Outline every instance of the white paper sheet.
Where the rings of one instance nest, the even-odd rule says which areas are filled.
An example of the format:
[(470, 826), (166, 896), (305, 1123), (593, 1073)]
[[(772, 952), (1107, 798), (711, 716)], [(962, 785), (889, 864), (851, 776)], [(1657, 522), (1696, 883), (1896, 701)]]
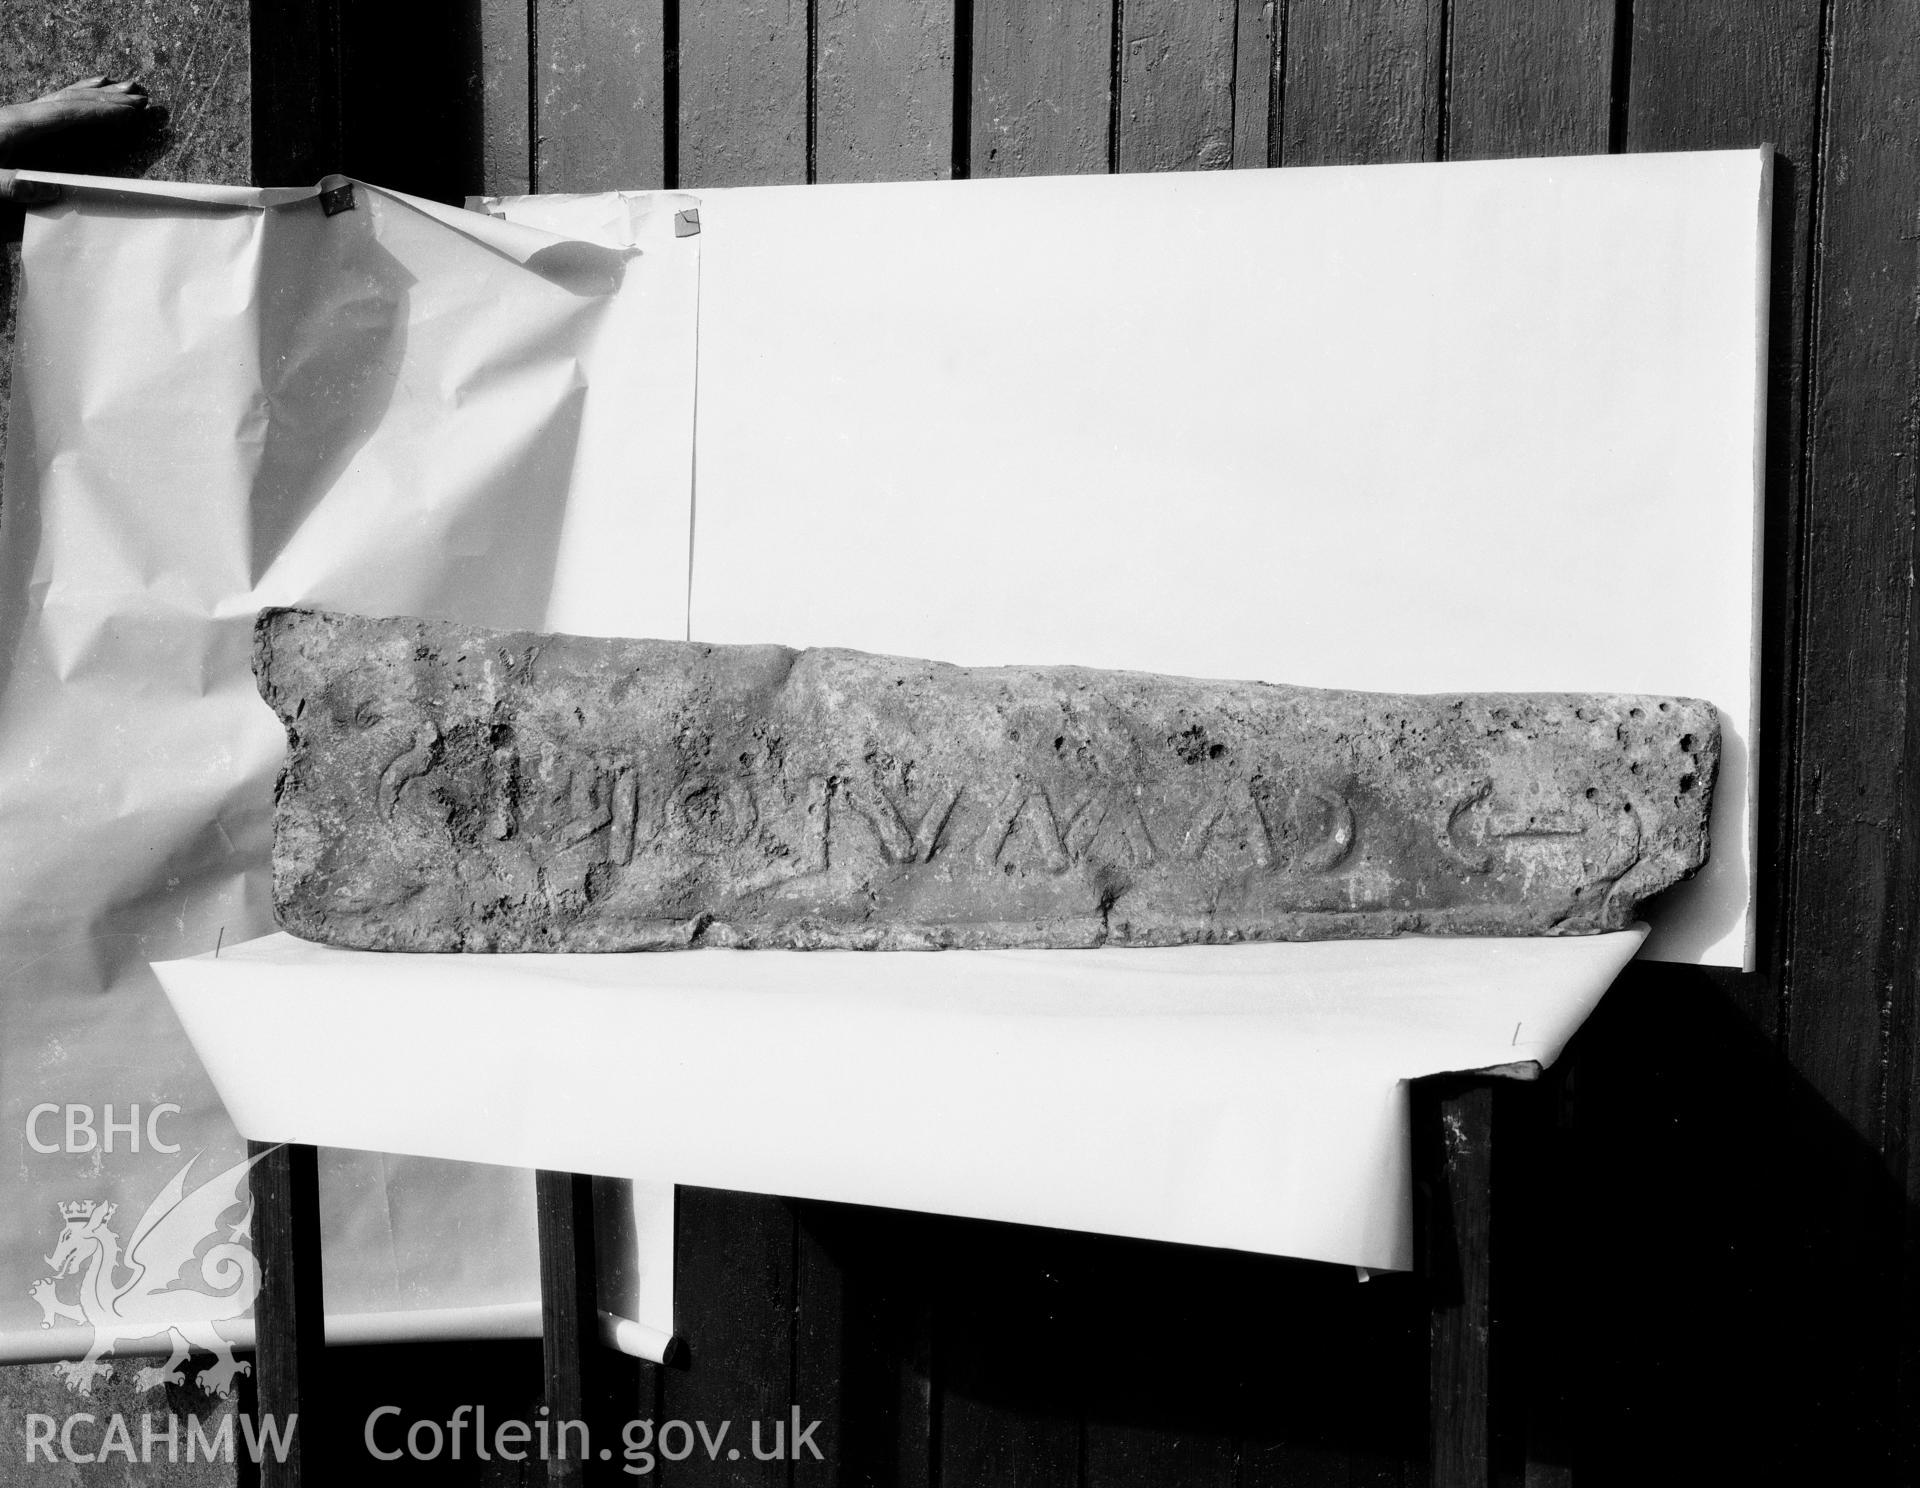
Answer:
[[(700, 640), (834, 645), (975, 664), (1059, 662), (1386, 691), (1641, 691), (1706, 697), (1720, 707), (1725, 743), (1707, 870), (1650, 906), (1650, 958), (1751, 966), (1756, 624), (1771, 163), (1767, 150), (1422, 165), (701, 191), (704, 237), (692, 635)], [(497, 202), (510, 219), (585, 233), (590, 199)]]
[(877, 953), (707, 951), (597, 956), (396, 956), (323, 948), (282, 934), (155, 968), (242, 1131), (257, 1136), (707, 1185), (1113, 1233), (1395, 1269), (1412, 1266), (1406, 1080), (1429, 1073), (1553, 1059), (1645, 937), (1643, 928), (1568, 940), (1431, 938), (1142, 950)]
[[(299, 603), (583, 632), (678, 634), (684, 628), (698, 244), (673, 233), (671, 197), (622, 210), (601, 247), (356, 185), (353, 209), (325, 217), (312, 190), (259, 192), (66, 178), (67, 198), (28, 217), (0, 558), (0, 1105), (11, 1173), (0, 1221), (0, 1356), (85, 1343), (85, 1327), (46, 1331), (28, 1288), (44, 1278), (66, 1200), (113, 1202), (122, 1240), (189, 1158), (194, 1186), (241, 1161), (241, 1143), (146, 966), (150, 958), (208, 950), (272, 928), (266, 889), (272, 786), (285, 738), (250, 679), (250, 625), (260, 605)], [(393, 1333), (424, 1317), (455, 1336), (538, 1322), (531, 1175), (364, 1151), (333, 1151), (322, 1162), (330, 1334)]]

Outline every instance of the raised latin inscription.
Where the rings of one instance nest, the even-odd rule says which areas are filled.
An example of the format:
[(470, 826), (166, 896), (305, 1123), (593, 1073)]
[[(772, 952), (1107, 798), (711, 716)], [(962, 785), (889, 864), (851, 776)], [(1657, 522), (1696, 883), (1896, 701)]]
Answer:
[(270, 609), (258, 621), (255, 667), (262, 693), (286, 725), (291, 749), (278, 788), (274, 854), (275, 908), (288, 931), (339, 946), (415, 951), (610, 951), (708, 945), (803, 948), (1071, 947), (1451, 933), (1578, 934), (1625, 927), (1641, 900), (1689, 875), (1706, 859), (1708, 806), (1720, 747), (1714, 708), (1694, 699), (1581, 695), (1391, 696), (1063, 667), (970, 668), (852, 652), (488, 632), (436, 622)]

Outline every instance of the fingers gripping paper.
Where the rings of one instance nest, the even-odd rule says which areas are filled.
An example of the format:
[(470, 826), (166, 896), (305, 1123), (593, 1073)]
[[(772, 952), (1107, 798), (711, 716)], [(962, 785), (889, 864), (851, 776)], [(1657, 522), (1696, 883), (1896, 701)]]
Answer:
[[(250, 626), (261, 605), (295, 602), (612, 634), (679, 634), (684, 628), (697, 237), (675, 238), (671, 197), (623, 209), (603, 243), (587, 244), (356, 186), (353, 209), (326, 215), (311, 191), (263, 193), (94, 182), (29, 219), (0, 556), (0, 1099), (13, 1173), (0, 1216), (0, 1336), (20, 1356), (59, 1354), (69, 1317), (30, 1301), (71, 1202), (116, 1206), (105, 1228), (126, 1237), (190, 1159), (189, 1193), (243, 1160), (242, 1146), (146, 966), (150, 960), (233, 945), (270, 929), (267, 818), (284, 738), (249, 677)], [(338, 1151), (323, 1174), (329, 1313), (369, 1314), (421, 1308), (525, 1309), (538, 1300), (529, 1174)], [(458, 1243), (461, 1228), (489, 1234), (486, 1247)], [(56, 1305), (72, 1279), (41, 1290)]]

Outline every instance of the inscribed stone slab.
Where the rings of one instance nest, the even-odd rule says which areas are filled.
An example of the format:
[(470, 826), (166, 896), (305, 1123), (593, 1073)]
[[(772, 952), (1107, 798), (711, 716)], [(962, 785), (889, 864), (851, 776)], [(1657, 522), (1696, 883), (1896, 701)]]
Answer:
[(968, 668), (847, 651), (492, 632), (437, 622), (269, 609), (257, 626), (256, 676), (290, 733), (275, 822), (275, 903), (283, 927), (309, 939), (350, 947), (418, 951), (609, 951), (707, 945), (804, 948), (1067, 947), (1363, 937), (1398, 933), (1579, 934), (1625, 927), (1640, 900), (1687, 876), (1705, 859), (1707, 809), (1720, 746), (1712, 706), (1695, 700), (1593, 695), (1396, 696), (1061, 667)]

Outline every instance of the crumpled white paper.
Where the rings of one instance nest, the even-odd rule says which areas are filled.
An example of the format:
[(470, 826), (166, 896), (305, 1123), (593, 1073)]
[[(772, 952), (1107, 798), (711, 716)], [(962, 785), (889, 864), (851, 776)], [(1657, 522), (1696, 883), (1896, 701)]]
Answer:
[[(63, 1201), (112, 1202), (122, 1239), (189, 1158), (190, 1188), (240, 1160), (243, 1147), (148, 968), (150, 961), (234, 944), (269, 931), (269, 809), (285, 737), (250, 679), (250, 627), (260, 606), (299, 603), (499, 625), (620, 634), (685, 633), (698, 238), (675, 236), (671, 196), (627, 208), (604, 244), (582, 242), (354, 184), (350, 209), (326, 215), (316, 190), (260, 192), (50, 177), (68, 184), (61, 204), (29, 214), (0, 547), (0, 1110), (12, 1174), (0, 1212), (0, 1355), (53, 1357), (64, 1350), (29, 1295), (61, 1230)], [(373, 1153), (333, 1152), (323, 1164), (329, 1314), (538, 1305), (530, 1174)]]

